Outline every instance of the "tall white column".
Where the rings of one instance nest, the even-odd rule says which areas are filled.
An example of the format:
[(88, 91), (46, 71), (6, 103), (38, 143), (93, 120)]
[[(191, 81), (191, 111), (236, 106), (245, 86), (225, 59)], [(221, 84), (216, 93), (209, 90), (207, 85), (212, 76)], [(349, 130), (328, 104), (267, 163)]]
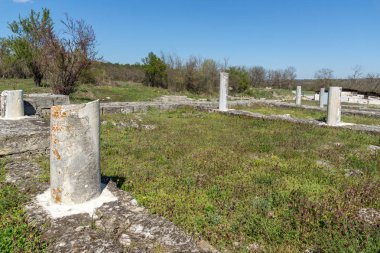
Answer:
[(6, 90), (1, 93), (1, 98), (0, 109), (1, 117), (7, 119), (11, 119), (21, 117), (25, 116), (24, 115), (24, 110), (23, 91), (21, 90)]
[(51, 109), (51, 146), (50, 153), (51, 195), (52, 199), (55, 203), (62, 204), (78, 204), (87, 201), (100, 195), (101, 191), (100, 180), (100, 157), (99, 116), (100, 109), (99, 104), (99, 100), (84, 104), (72, 105), (53, 106)]
[(325, 88), (320, 88), (319, 101), (319, 107), (322, 108), (324, 107), (324, 100), (325, 92)]
[(301, 105), (302, 91), (302, 90), (301, 86), (297, 86), (296, 91), (296, 105)]
[(337, 125), (341, 122), (341, 94), (342, 88), (340, 87), (330, 87), (329, 90), (328, 103), (328, 107), (327, 124), (332, 126)]
[(220, 89), (219, 106), (219, 110), (222, 111), (227, 111), (228, 109), (227, 105), (228, 87), (228, 82), (229, 74), (226, 72), (220, 72)]

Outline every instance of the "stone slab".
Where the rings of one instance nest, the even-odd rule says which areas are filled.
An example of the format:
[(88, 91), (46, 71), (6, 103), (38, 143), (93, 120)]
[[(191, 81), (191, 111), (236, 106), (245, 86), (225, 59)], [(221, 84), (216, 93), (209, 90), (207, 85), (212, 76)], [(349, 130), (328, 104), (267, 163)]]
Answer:
[(26, 94), (24, 97), (24, 105), (25, 115), (44, 115), (49, 113), (50, 112), (45, 112), (55, 105), (66, 105), (70, 104), (69, 96), (64, 95), (60, 95), (45, 93), (39, 93), (37, 94)]
[(12, 155), (15, 154), (28, 152), (35, 153), (40, 152), (44, 152), (48, 149), (50, 140), (49, 126), (48, 123), (39, 119), (30, 117), (30, 118), (27, 117), (22, 119), (16, 120), (8, 120), (0, 119), (0, 156)]

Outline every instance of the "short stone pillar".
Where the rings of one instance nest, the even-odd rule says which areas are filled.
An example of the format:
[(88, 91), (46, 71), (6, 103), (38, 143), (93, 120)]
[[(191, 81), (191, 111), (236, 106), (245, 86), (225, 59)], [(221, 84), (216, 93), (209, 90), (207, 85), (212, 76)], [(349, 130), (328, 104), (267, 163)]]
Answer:
[(51, 144), (50, 155), (51, 195), (53, 202), (60, 204), (69, 204), (69, 205), (82, 203), (101, 195), (100, 172), (100, 139), (99, 135), (100, 121), (100, 111), (99, 100), (84, 104), (70, 105), (51, 106)]
[(302, 90), (301, 86), (297, 86), (296, 91), (296, 105), (301, 105), (302, 91)]
[(24, 115), (24, 110), (23, 91), (21, 90), (4, 90), (1, 94), (0, 101), (1, 99), (0, 108), (1, 117), (5, 119), (12, 119), (25, 116)]
[(319, 106), (320, 108), (324, 108), (324, 102), (325, 88), (320, 88), (319, 101)]
[(228, 109), (227, 104), (228, 86), (228, 82), (229, 74), (226, 72), (220, 72), (220, 89), (219, 106), (219, 110), (222, 111), (227, 111)]
[(337, 125), (341, 122), (341, 94), (342, 88), (340, 87), (330, 87), (329, 89), (328, 102), (328, 109), (327, 114), (328, 112), (327, 119), (327, 124), (332, 126)]

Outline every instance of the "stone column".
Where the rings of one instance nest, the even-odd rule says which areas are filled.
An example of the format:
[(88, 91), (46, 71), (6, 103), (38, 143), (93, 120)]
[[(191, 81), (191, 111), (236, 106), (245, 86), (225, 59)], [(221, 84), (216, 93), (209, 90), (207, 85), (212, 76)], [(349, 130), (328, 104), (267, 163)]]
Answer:
[(329, 90), (328, 103), (328, 107), (327, 124), (330, 125), (338, 125), (341, 121), (341, 94), (342, 88), (340, 87), (330, 87)]
[(222, 111), (227, 111), (228, 109), (227, 104), (228, 86), (228, 82), (229, 74), (225, 72), (220, 72), (220, 91), (219, 106), (219, 110)]
[(319, 107), (322, 108), (324, 107), (324, 102), (325, 88), (320, 88), (319, 103)]
[(297, 86), (296, 91), (296, 105), (301, 105), (302, 94), (302, 90), (301, 86)]
[(51, 107), (51, 147), (50, 152), (51, 196), (54, 202), (60, 204), (78, 204), (87, 201), (100, 195), (101, 191), (100, 178), (100, 160), (99, 113), (100, 111), (99, 100), (84, 104), (55, 106)]
[(6, 90), (1, 93), (1, 103), (0, 107), (1, 117), (5, 118), (6, 119), (11, 119), (21, 117), (25, 116), (24, 115), (24, 110), (23, 91), (21, 90)]

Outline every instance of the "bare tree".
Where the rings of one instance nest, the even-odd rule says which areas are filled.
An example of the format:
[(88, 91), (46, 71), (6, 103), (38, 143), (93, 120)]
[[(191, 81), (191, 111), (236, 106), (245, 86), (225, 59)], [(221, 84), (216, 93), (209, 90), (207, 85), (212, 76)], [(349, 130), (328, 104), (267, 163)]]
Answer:
[(200, 85), (200, 78), (199, 69), (202, 61), (199, 57), (191, 56), (186, 63), (184, 67), (185, 77), (185, 85), (186, 89), (193, 92), (198, 93), (202, 91), (202, 87)]
[(350, 78), (355, 79), (363, 78), (361, 77), (363, 76), (362, 67), (359, 65), (357, 65), (352, 68), (353, 72), (352, 76), (350, 76)]
[(359, 86), (361, 86), (362, 76), (363, 78), (362, 67), (359, 65), (357, 65), (352, 68), (353, 72), (353, 74), (348, 77), (351, 88), (358, 89)]
[(282, 71), (280, 70), (268, 70), (267, 73), (267, 81), (269, 85), (273, 87), (277, 87), (281, 88), (282, 84), (281, 86)]
[(296, 77), (296, 68), (291, 66), (285, 69), (282, 74), (282, 79), (281, 81), (285, 87), (290, 88), (294, 86), (294, 84)]
[(380, 74), (372, 74), (368, 73), (365, 79), (365, 81), (370, 90), (372, 86), (372, 92), (375, 92), (380, 93)]
[(201, 84), (203, 88), (203, 91), (206, 91), (210, 95), (213, 91), (217, 90), (219, 77), (218, 65), (214, 60), (210, 59), (205, 59), (201, 64), (200, 68), (201, 80)]
[(182, 58), (181, 59), (178, 55), (172, 54), (167, 54), (161, 53), (161, 59), (163, 60), (167, 67), (166, 66), (167, 78), (167, 87), (172, 90), (178, 91), (185, 90), (185, 86), (184, 81), (185, 77), (184, 72), (184, 64)]
[(222, 71), (227, 71), (229, 67), (229, 57), (224, 57), (223, 60), (223, 64), (221, 70)]
[(326, 68), (323, 68), (317, 71), (316, 72), (314, 76), (318, 81), (322, 87), (326, 87), (331, 83), (331, 79), (333, 79), (333, 73), (334, 71), (330, 69)]
[(259, 87), (265, 85), (266, 71), (262, 66), (255, 66), (249, 69), (249, 75), (251, 83), (251, 86)]
[(68, 95), (74, 91), (81, 72), (89, 67), (91, 63), (97, 59), (97, 52), (95, 48), (96, 40), (95, 34), (92, 27), (88, 25), (82, 20), (73, 20), (66, 15), (66, 20), (62, 21), (64, 28), (62, 38), (51, 33), (50, 40), (50, 48), (48, 56), (49, 65), (48, 72), (48, 78), (52, 85), (53, 93), (64, 94)]

